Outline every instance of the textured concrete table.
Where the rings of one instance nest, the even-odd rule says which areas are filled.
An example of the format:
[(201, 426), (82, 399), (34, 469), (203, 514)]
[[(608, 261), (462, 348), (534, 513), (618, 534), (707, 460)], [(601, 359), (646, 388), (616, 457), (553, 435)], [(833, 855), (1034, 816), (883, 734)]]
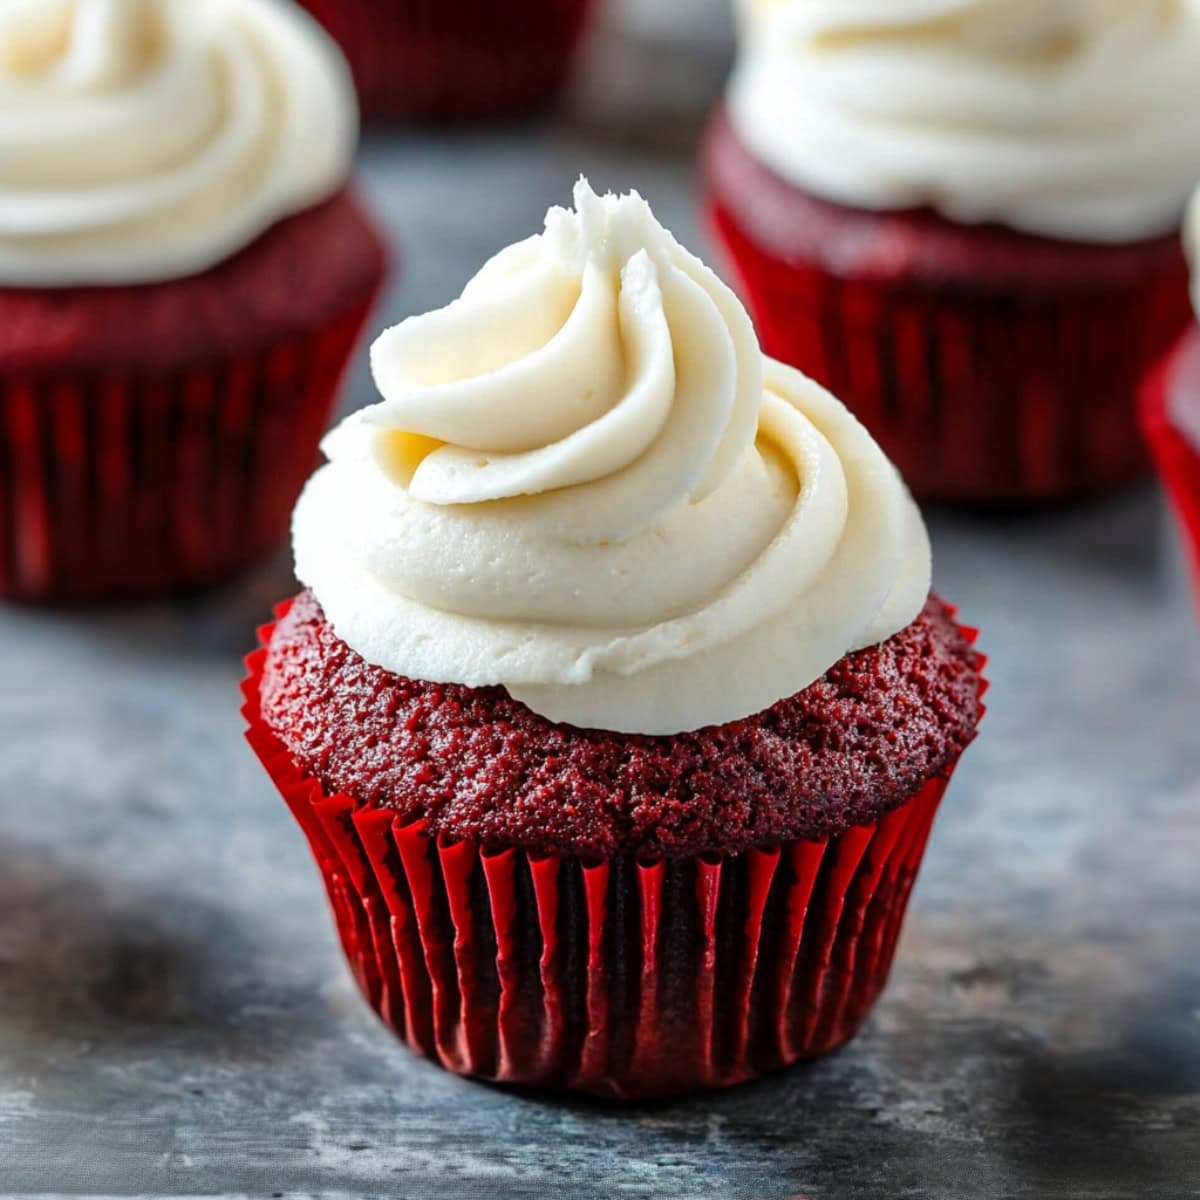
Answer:
[[(755, 1085), (666, 1105), (628, 1109), (514, 1094), (457, 1080), (406, 1054), (365, 1009), (341, 963), (315, 870), (298, 833), (240, 738), (236, 687), (253, 626), (292, 585), (284, 556), (227, 592), (191, 605), (85, 616), (0, 612), (0, 1194), (335, 1194), (415, 1197), (756, 1197), (1200, 1197), (1200, 660), (1187, 593), (1157, 497), (1149, 489), (1104, 507), (1051, 516), (994, 520), (932, 513), (939, 585), (984, 632), (994, 684), (984, 735), (965, 761), (933, 837), (890, 989), (860, 1038), (839, 1055)], [(639, 186), (685, 241), (703, 247), (691, 194), (689, 144), (725, 65), (725, 44), (705, 34), (669, 43), (644, 20), (624, 48), (602, 43), (603, 74), (557, 119), (490, 137), (403, 138), (367, 148), (368, 189), (402, 241), (403, 277), (385, 306), (389, 319), (447, 301), (488, 252), (534, 229), (547, 203), (562, 201), (581, 168), (600, 186)], [(366, 403), (370, 385), (360, 369), (347, 403)]]

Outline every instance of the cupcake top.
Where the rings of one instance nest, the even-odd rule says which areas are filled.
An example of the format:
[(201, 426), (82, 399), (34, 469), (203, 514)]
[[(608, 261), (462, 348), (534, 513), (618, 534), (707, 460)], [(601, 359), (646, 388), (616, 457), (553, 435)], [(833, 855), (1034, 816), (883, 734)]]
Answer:
[(954, 221), (993, 221), (1036, 234), (1085, 241), (1124, 243), (1173, 231), (1200, 170), (1200, 0), (742, 0), (743, 49), (729, 92), (730, 115), (742, 139), (758, 158), (789, 182), (836, 202), (873, 209), (932, 206)]
[(237, 252), (274, 223), (331, 195), (349, 175), (357, 133), (357, 116), (350, 78), (338, 51), (316, 23), (286, 0), (0, 0), (0, 285), (45, 287), (156, 282), (201, 272)]
[(373, 346), (372, 363), (382, 401), (345, 421), (323, 445), (330, 462), (313, 477), (298, 505), (294, 525), (297, 575), (311, 588), (337, 635), (368, 662), (408, 678), (478, 687), (497, 685), (552, 722), (631, 733), (671, 735), (755, 714), (809, 685), (849, 651), (879, 643), (914, 621), (930, 587), (929, 544), (919, 513), (893, 467), (859, 423), (837, 401), (801, 374), (763, 357), (748, 316), (732, 292), (662, 227), (638, 194), (599, 197), (581, 180), (573, 210), (551, 209), (543, 233), (498, 253), (449, 306), (390, 328)]
[(880, 644), (845, 656), (809, 687), (746, 719), (660, 738), (552, 724), (498, 689), (409, 680), (367, 664), (332, 631), (312, 593), (301, 591), (272, 629), (257, 694), (261, 718), (303, 774), (318, 780), (325, 795), (349, 795), (360, 808), (388, 807), (403, 821), (423, 820), (428, 834), (490, 846), (595, 858), (629, 854), (672, 857), (713, 851), (731, 853), (797, 839), (819, 841), (858, 825), (870, 825), (911, 798), (928, 780), (945, 775), (974, 738), (981, 715), (981, 659), (947, 608), (933, 595), (917, 619)]

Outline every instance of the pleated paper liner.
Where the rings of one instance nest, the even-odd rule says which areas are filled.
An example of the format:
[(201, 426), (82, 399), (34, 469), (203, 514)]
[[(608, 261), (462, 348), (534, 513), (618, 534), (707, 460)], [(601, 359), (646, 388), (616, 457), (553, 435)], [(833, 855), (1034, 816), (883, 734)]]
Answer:
[[(872, 432), (918, 497), (930, 501), (1006, 506), (1064, 502), (1110, 493), (1143, 477), (1149, 466), (1137, 428), (1136, 395), (1145, 370), (1169, 345), (1188, 320), (1187, 282), (1182, 258), (1170, 268), (1102, 287), (978, 286), (960, 268), (952, 279), (870, 278), (838, 273), (814, 258), (778, 252), (753, 233), (740, 214), (753, 211), (766, 220), (753, 195), (734, 199), (733, 187), (755, 188), (758, 175), (738, 181), (739, 162), (721, 162), (734, 136), (720, 121), (710, 135), (707, 216), (732, 264), (768, 354), (801, 368), (841, 398)], [(790, 218), (771, 208), (771, 220)]]
[(1181, 431), (1171, 417), (1171, 409), (1177, 398), (1187, 394), (1200, 413), (1200, 326), (1193, 326), (1179, 343), (1148, 375), (1142, 393), (1140, 412), (1143, 432), (1188, 547), (1196, 585), (1200, 597), (1200, 448)]
[(340, 43), (350, 62), (365, 115), (371, 118), (420, 118), (436, 120), (496, 120), (528, 113), (550, 99), (564, 85), (572, 59), (594, 4), (592, 0), (373, 0), (301, 0)]
[[(276, 292), (290, 283), (285, 235), (302, 244), (307, 231), (327, 229), (330, 221), (352, 222), (346, 259), (334, 265), (328, 296), (316, 297), (311, 323), (289, 318), (291, 332), (231, 347), (215, 332), (210, 355), (148, 343), (144, 364), (114, 365), (9, 365), (0, 371), (0, 597), (31, 603), (71, 604), (192, 592), (222, 582), (273, 549), (285, 537), (296, 496), (317, 463), (319, 440), (329, 420), (342, 375), (360, 335), (383, 275), (383, 247), (349, 200), (338, 199), (295, 222), (293, 231), (243, 252), (242, 265), (222, 266), (233, 282), (214, 281), (202, 303), (218, 303), (227, 287), (232, 303), (250, 309), (255, 301), (253, 274), (266, 254), (263, 306), (281, 308)], [(131, 315), (154, 302), (141, 299), (129, 304)], [(196, 279), (178, 287), (200, 293)], [(313, 271), (294, 271), (308, 285)]]
[[(792, 842), (737, 854), (650, 861), (629, 857), (597, 862), (483, 847), (430, 834), (421, 820), (406, 822), (387, 809), (364, 808), (347, 795), (326, 795), (317, 780), (300, 772), (262, 718), (259, 695), (266, 649), (248, 657), (244, 712), (251, 744), (306, 835), (323, 875), (346, 956), (367, 1000), (389, 1027), (415, 1051), (456, 1072), (498, 1082), (572, 1090), (625, 1099), (648, 1098), (734, 1084), (838, 1047), (853, 1036), (886, 982), (906, 906), (950, 770), (874, 825), (854, 828), (824, 842)], [(275, 626), (258, 631), (265, 648)]]

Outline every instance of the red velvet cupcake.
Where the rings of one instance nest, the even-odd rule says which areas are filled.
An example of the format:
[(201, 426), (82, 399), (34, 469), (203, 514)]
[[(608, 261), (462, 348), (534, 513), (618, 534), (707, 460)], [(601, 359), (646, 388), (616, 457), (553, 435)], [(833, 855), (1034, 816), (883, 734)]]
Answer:
[(355, 141), (355, 107), (348, 76), (335, 48), (313, 22), (279, 0), (231, 0), (219, 5), (173, 5), (156, 0), (77, 6), (55, 1), (27, 8), (1, 28), (4, 86), (14, 95), (0, 121), (0, 137), (27, 147), (0, 165), (0, 596), (30, 602), (71, 603), (180, 593), (216, 584), (271, 550), (286, 532), (290, 509), (314, 462), (342, 374), (384, 274), (383, 245), (347, 188)]
[(338, 40), (350, 61), (363, 108), (368, 117), (449, 120), (486, 120), (519, 116), (542, 105), (561, 88), (593, 6), (593, 0), (517, 0), (499, 5), (482, 0), (300, 0)]
[[(1179, 342), (1148, 377), (1143, 389), (1141, 411), (1143, 430), (1160, 476), (1179, 520), (1191, 556), (1198, 587), (1200, 583), (1200, 326), (1194, 320)], [(1200, 199), (1199, 195), (1193, 206), (1187, 237), (1194, 264), (1200, 264)], [(1200, 274), (1198, 270), (1193, 289), (1197, 313), (1200, 314)]]
[(883, 987), (930, 825), (951, 774), (982, 716), (982, 660), (947, 606), (929, 595), (929, 547), (921, 518), (892, 465), (838, 401), (796, 371), (763, 358), (745, 311), (722, 283), (669, 236), (637, 195), (597, 197), (581, 182), (574, 211), (551, 210), (544, 234), (497, 254), (448, 308), (406, 321), (377, 340), (371, 358), (383, 401), (351, 418), (324, 442), (330, 462), (307, 485), (293, 523), (297, 573), (307, 588), (264, 629), (244, 689), (250, 740), (308, 838), (322, 872), (347, 955), (367, 999), (398, 1037), (448, 1069), (489, 1079), (635, 1099), (733, 1083), (835, 1048), (852, 1036)]
[(1193, 7), (1175, 6), (1162, 22), (1150, 6), (1055, 6), (1024, 0), (999, 13), (979, 0), (946, 0), (934, 22), (922, 0), (898, 0), (882, 18), (834, 2), (756, 4), (747, 0), (743, 50), (725, 108), (712, 121), (704, 153), (708, 214), (739, 276), (768, 353), (795, 364), (835, 391), (870, 428), (918, 496), (932, 500), (1007, 505), (1073, 500), (1114, 490), (1145, 473), (1134, 400), (1140, 378), (1188, 321), (1186, 267), (1175, 234), (1200, 159), (1200, 128), (1190, 115), (1200, 97), (1200, 22)]

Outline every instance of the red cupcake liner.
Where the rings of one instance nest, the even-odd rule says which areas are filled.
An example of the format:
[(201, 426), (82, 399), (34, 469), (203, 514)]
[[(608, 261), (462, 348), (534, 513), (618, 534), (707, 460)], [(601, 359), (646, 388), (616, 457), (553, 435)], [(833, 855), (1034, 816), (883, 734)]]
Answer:
[(431, 834), (423, 820), (405, 821), (390, 810), (364, 807), (348, 795), (328, 795), (317, 780), (299, 770), (261, 716), (260, 685), (273, 623), (258, 630), (262, 648), (249, 656), (243, 690), (247, 737), (305, 834), (322, 873), (346, 956), (365, 998), (389, 1027), (416, 1052), (455, 1072), (498, 1082), (587, 1092), (620, 1099), (647, 1098), (733, 1084), (839, 1047), (853, 1036), (885, 985), (910, 893), (952, 767), (874, 825), (857, 827), (822, 842), (799, 841), (738, 853), (644, 862), (633, 856), (598, 862), (484, 847)]
[(593, 6), (593, 0), (512, 0), (501, 5), (492, 0), (301, 0), (340, 43), (350, 63), (365, 116), (378, 118), (493, 119), (519, 115), (540, 106), (561, 88)]
[(920, 499), (986, 505), (1022, 505), (1068, 501), (1109, 493), (1142, 478), (1149, 467), (1137, 429), (1136, 394), (1145, 369), (1168, 347), (1188, 318), (1184, 264), (1096, 287), (980, 284), (960, 269), (954, 277), (840, 273), (817, 257), (768, 247), (728, 203), (728, 183), (711, 172), (706, 213), (734, 268), (768, 354), (801, 368), (843, 400), (867, 426)]
[(105, 374), (67, 370), (0, 375), (0, 597), (27, 602), (71, 603), (186, 592), (217, 584), (274, 548), (285, 536), (293, 503), (316, 461), (319, 439), (328, 421), (342, 374), (370, 309), (370, 302), (358, 305), (318, 333), (285, 342), (266, 352), (179, 370)]
[(1179, 429), (1171, 417), (1172, 404), (1184, 393), (1179, 389), (1189, 389), (1200, 411), (1200, 326), (1194, 326), (1148, 375), (1142, 393), (1140, 411), (1143, 432), (1188, 546), (1196, 586), (1200, 591), (1200, 447)]

